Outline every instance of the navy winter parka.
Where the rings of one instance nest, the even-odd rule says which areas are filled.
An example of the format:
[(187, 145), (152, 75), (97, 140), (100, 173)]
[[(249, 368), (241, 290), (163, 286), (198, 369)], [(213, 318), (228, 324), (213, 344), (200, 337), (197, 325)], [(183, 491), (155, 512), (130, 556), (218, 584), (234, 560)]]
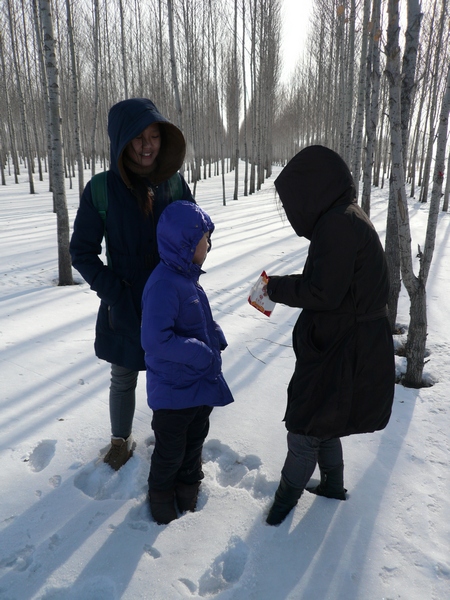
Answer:
[(195, 250), (204, 233), (214, 231), (214, 226), (208, 215), (196, 205), (184, 200), (173, 203), (164, 210), (157, 227), (158, 244), (161, 261), (150, 276), (144, 290), (142, 302), (142, 341), (147, 369), (147, 388), (148, 404), (152, 410), (165, 409), (182, 409), (201, 405), (223, 406), (234, 401), (221, 370), (221, 352), (227, 345), (224, 335), (220, 327), (213, 319), (208, 299), (198, 280), (202, 271), (200, 265), (192, 263)]
[[(140, 341), (141, 305), (142, 294), (146, 281), (159, 260), (156, 239), (156, 226), (161, 213), (168, 204), (183, 197), (187, 200), (194, 201), (186, 182), (181, 177), (182, 195), (175, 198), (167, 181), (182, 165), (185, 152), (185, 142), (181, 131), (160, 114), (154, 104), (149, 99), (135, 98), (120, 102), (111, 108), (108, 119), (108, 132), (110, 139), (111, 160), (107, 178), (108, 207), (105, 225), (92, 201), (90, 181), (86, 186), (80, 201), (70, 245), (70, 251), (73, 265), (97, 294), (101, 301), (96, 324), (95, 351), (98, 357), (111, 363), (134, 370), (145, 370), (144, 354)], [(122, 155), (129, 142), (154, 122), (160, 124), (161, 144), (155, 169), (146, 184), (153, 192), (154, 196), (152, 213), (146, 217), (139, 207), (137, 199), (122, 162)], [(107, 267), (100, 258), (102, 240), (104, 236), (105, 228), (112, 268)]]
[(287, 216), (296, 234), (311, 240), (307, 258), (302, 274), (283, 276), (269, 276), (268, 295), (274, 301), (303, 309), (293, 330), (293, 346), (296, 358), (295, 370), (288, 387), (288, 400), (285, 418), (286, 427), (290, 432), (313, 436), (323, 439), (383, 429), (389, 421), (394, 395), (395, 373), (393, 342), (386, 311), (389, 283), (387, 263), (378, 235), (366, 214), (356, 203), (354, 183), (348, 167), (338, 154), (322, 146), (310, 146), (297, 154), (286, 166), (274, 182)]

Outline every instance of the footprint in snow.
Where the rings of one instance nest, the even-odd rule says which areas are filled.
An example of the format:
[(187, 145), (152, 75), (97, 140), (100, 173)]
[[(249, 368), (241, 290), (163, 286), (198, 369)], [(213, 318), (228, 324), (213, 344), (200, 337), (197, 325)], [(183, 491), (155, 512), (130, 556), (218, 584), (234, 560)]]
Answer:
[(34, 449), (23, 461), (28, 463), (31, 469), (36, 472), (39, 472), (46, 468), (54, 457), (57, 440), (42, 440)]
[(273, 492), (273, 485), (267, 481), (265, 475), (260, 472), (261, 462), (260, 458), (254, 455), (247, 455), (243, 457), (218, 440), (213, 439), (208, 441), (205, 445), (203, 451), (203, 459), (205, 463), (209, 463), (214, 472), (213, 476), (219, 485), (223, 487), (233, 487), (246, 489), (254, 498), (263, 498), (267, 496), (271, 496)]
[(41, 597), (41, 600), (77, 600), (81, 599), (100, 600), (119, 600), (121, 596), (117, 589), (113, 580), (104, 576), (97, 576), (83, 581), (70, 588), (54, 588), (49, 590), (45, 595)]
[(229, 588), (239, 581), (244, 571), (249, 552), (248, 546), (237, 536), (233, 536), (224, 552), (216, 558), (212, 564), (202, 576), (199, 581), (199, 585), (198, 592), (200, 596), (212, 596)]
[(149, 556), (154, 559), (157, 559), (161, 557), (161, 553), (153, 546), (148, 545), (144, 545), (144, 552)]
[(13, 571), (23, 572), (29, 568), (33, 561), (33, 556), (35, 548), (31, 545), (27, 545), (19, 551), (12, 553), (7, 557), (0, 560), (0, 570), (6, 569), (15, 570)]
[(74, 486), (91, 498), (100, 501), (109, 499), (120, 500), (125, 500), (136, 497), (137, 493), (139, 473), (139, 462), (132, 457), (118, 472), (114, 471), (107, 465), (103, 463), (92, 462), (75, 476), (74, 481)]

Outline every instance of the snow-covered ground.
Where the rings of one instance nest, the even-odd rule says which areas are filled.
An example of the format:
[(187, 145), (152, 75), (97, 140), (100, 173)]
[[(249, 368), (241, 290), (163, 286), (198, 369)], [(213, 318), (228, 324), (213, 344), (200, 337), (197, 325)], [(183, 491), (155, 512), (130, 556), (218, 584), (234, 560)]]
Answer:
[[(152, 522), (145, 500), (149, 461), (152, 450), (151, 412), (146, 405), (144, 373), (140, 378), (134, 432), (137, 445), (133, 458), (116, 474), (98, 457), (109, 441), (108, 391), (110, 367), (93, 356), (93, 338), (98, 299), (75, 271), (77, 286), (55, 286), (57, 275), (56, 223), (47, 183), (36, 182), (37, 195), (30, 195), (25, 172), (16, 186), (8, 176), (8, 185), (0, 188), (0, 466), (0, 600), (168, 600), (206, 598), (225, 600), (444, 600), (450, 598), (449, 406), (450, 298), (449, 214), (440, 214), (434, 261), (428, 284), (429, 321), (427, 377), (436, 384), (418, 391), (397, 386), (391, 422), (383, 432), (344, 438), (346, 503), (304, 494), (297, 507), (280, 527), (267, 527), (264, 519), (275, 491), (286, 452), (286, 433), (283, 423), (287, 384), (294, 365), (290, 339), (298, 311), (278, 304), (269, 319), (247, 304), (248, 290), (264, 268), (270, 275), (300, 272), (307, 252), (307, 241), (298, 239), (280, 215), (271, 178), (258, 194), (222, 205), (221, 178), (199, 182), (196, 199), (217, 224), (201, 283), (210, 297), (213, 313), (228, 337), (229, 347), (223, 355), (225, 376), (234, 394), (235, 404), (214, 410), (204, 453), (205, 479), (201, 487), (198, 510), (162, 527)], [(428, 206), (410, 201), (414, 248), (423, 246)], [(387, 189), (373, 192), (372, 219), (384, 240)], [(408, 325), (409, 301), (403, 291), (399, 309), (399, 322)], [(76, 182), (67, 199), (72, 223), (78, 205)], [(234, 175), (230, 173), (227, 193), (230, 198)]]

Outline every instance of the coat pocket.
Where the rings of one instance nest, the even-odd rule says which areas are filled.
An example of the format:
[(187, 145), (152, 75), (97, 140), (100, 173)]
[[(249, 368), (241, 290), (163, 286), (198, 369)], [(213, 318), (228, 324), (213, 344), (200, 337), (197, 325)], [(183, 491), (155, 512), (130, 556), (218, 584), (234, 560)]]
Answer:
[(192, 295), (184, 301), (180, 307), (180, 313), (177, 320), (187, 332), (203, 328), (204, 318), (203, 307), (202, 309), (200, 298), (196, 295)]
[(140, 331), (140, 319), (135, 308), (131, 291), (131, 288), (125, 286), (118, 300), (114, 305), (108, 306), (108, 320), (109, 328), (116, 333), (128, 335), (134, 335)]

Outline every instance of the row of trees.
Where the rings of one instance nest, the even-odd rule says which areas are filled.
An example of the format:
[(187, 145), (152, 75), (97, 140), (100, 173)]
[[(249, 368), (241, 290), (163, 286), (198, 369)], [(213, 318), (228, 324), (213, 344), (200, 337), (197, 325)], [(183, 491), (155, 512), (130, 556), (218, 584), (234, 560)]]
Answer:
[[(432, 258), (438, 211), (448, 209), (450, 177), (444, 178), (445, 166), (450, 167), (447, 145), (450, 48), (450, 24), (448, 0), (320, 0), (315, 0), (305, 52), (288, 84), (280, 85), (281, 0), (4, 0), (0, 1), (0, 89), (5, 102), (0, 103), (0, 165), (3, 184), (7, 167), (17, 176), (21, 163), (27, 166), (31, 194), (35, 175), (49, 168), (60, 232), (67, 231), (60, 239), (60, 283), (71, 282), (64, 186), (58, 171), (71, 179), (77, 170), (81, 194), (84, 168), (107, 168), (109, 151), (106, 127), (109, 106), (126, 97), (143, 96), (152, 98), (163, 113), (184, 130), (189, 146), (184, 169), (194, 189), (199, 178), (235, 169), (234, 199), (238, 198), (239, 158), (244, 160), (244, 195), (254, 193), (271, 173), (272, 163), (283, 164), (306, 144), (321, 143), (340, 152), (352, 169), (363, 208), (370, 215), (370, 196), (372, 185), (390, 185), (386, 245), (392, 282), (389, 306), (391, 326), (394, 332), (401, 278), (411, 298), (411, 320), (406, 347), (408, 366), (405, 382), (413, 386), (421, 383), (426, 335), (426, 282)], [(409, 183), (410, 195), (430, 204), (430, 221), (417, 276), (413, 273), (405, 182)]]
[[(97, 160), (105, 167), (110, 156), (106, 127), (108, 109), (113, 103), (128, 97), (150, 97), (162, 112), (183, 129), (189, 144), (186, 167), (191, 182), (218, 172), (218, 165), (227, 158), (227, 169), (238, 164), (237, 156), (246, 152), (250, 166), (246, 193), (258, 189), (272, 168), (271, 142), (277, 87), (280, 71), (280, 0), (146, 0), (96, 0), (81, 2), (70, 0), (52, 0), (46, 9), (52, 14), (58, 65), (63, 134), (67, 177), (72, 175), (78, 162), (80, 192), (84, 185), (82, 171), (88, 165), (95, 174)], [(18, 171), (17, 157), (30, 162), (31, 171), (37, 168), (41, 179), (48, 151), (44, 54), (45, 46), (42, 36), (41, 2), (37, 0), (2, 0), (0, 16), (0, 52), (2, 57), (4, 105), (0, 106), (2, 166), (9, 155), (14, 161), (14, 172)], [(244, 118), (246, 134), (239, 140), (239, 127)], [(11, 48), (18, 59), (11, 60)]]

